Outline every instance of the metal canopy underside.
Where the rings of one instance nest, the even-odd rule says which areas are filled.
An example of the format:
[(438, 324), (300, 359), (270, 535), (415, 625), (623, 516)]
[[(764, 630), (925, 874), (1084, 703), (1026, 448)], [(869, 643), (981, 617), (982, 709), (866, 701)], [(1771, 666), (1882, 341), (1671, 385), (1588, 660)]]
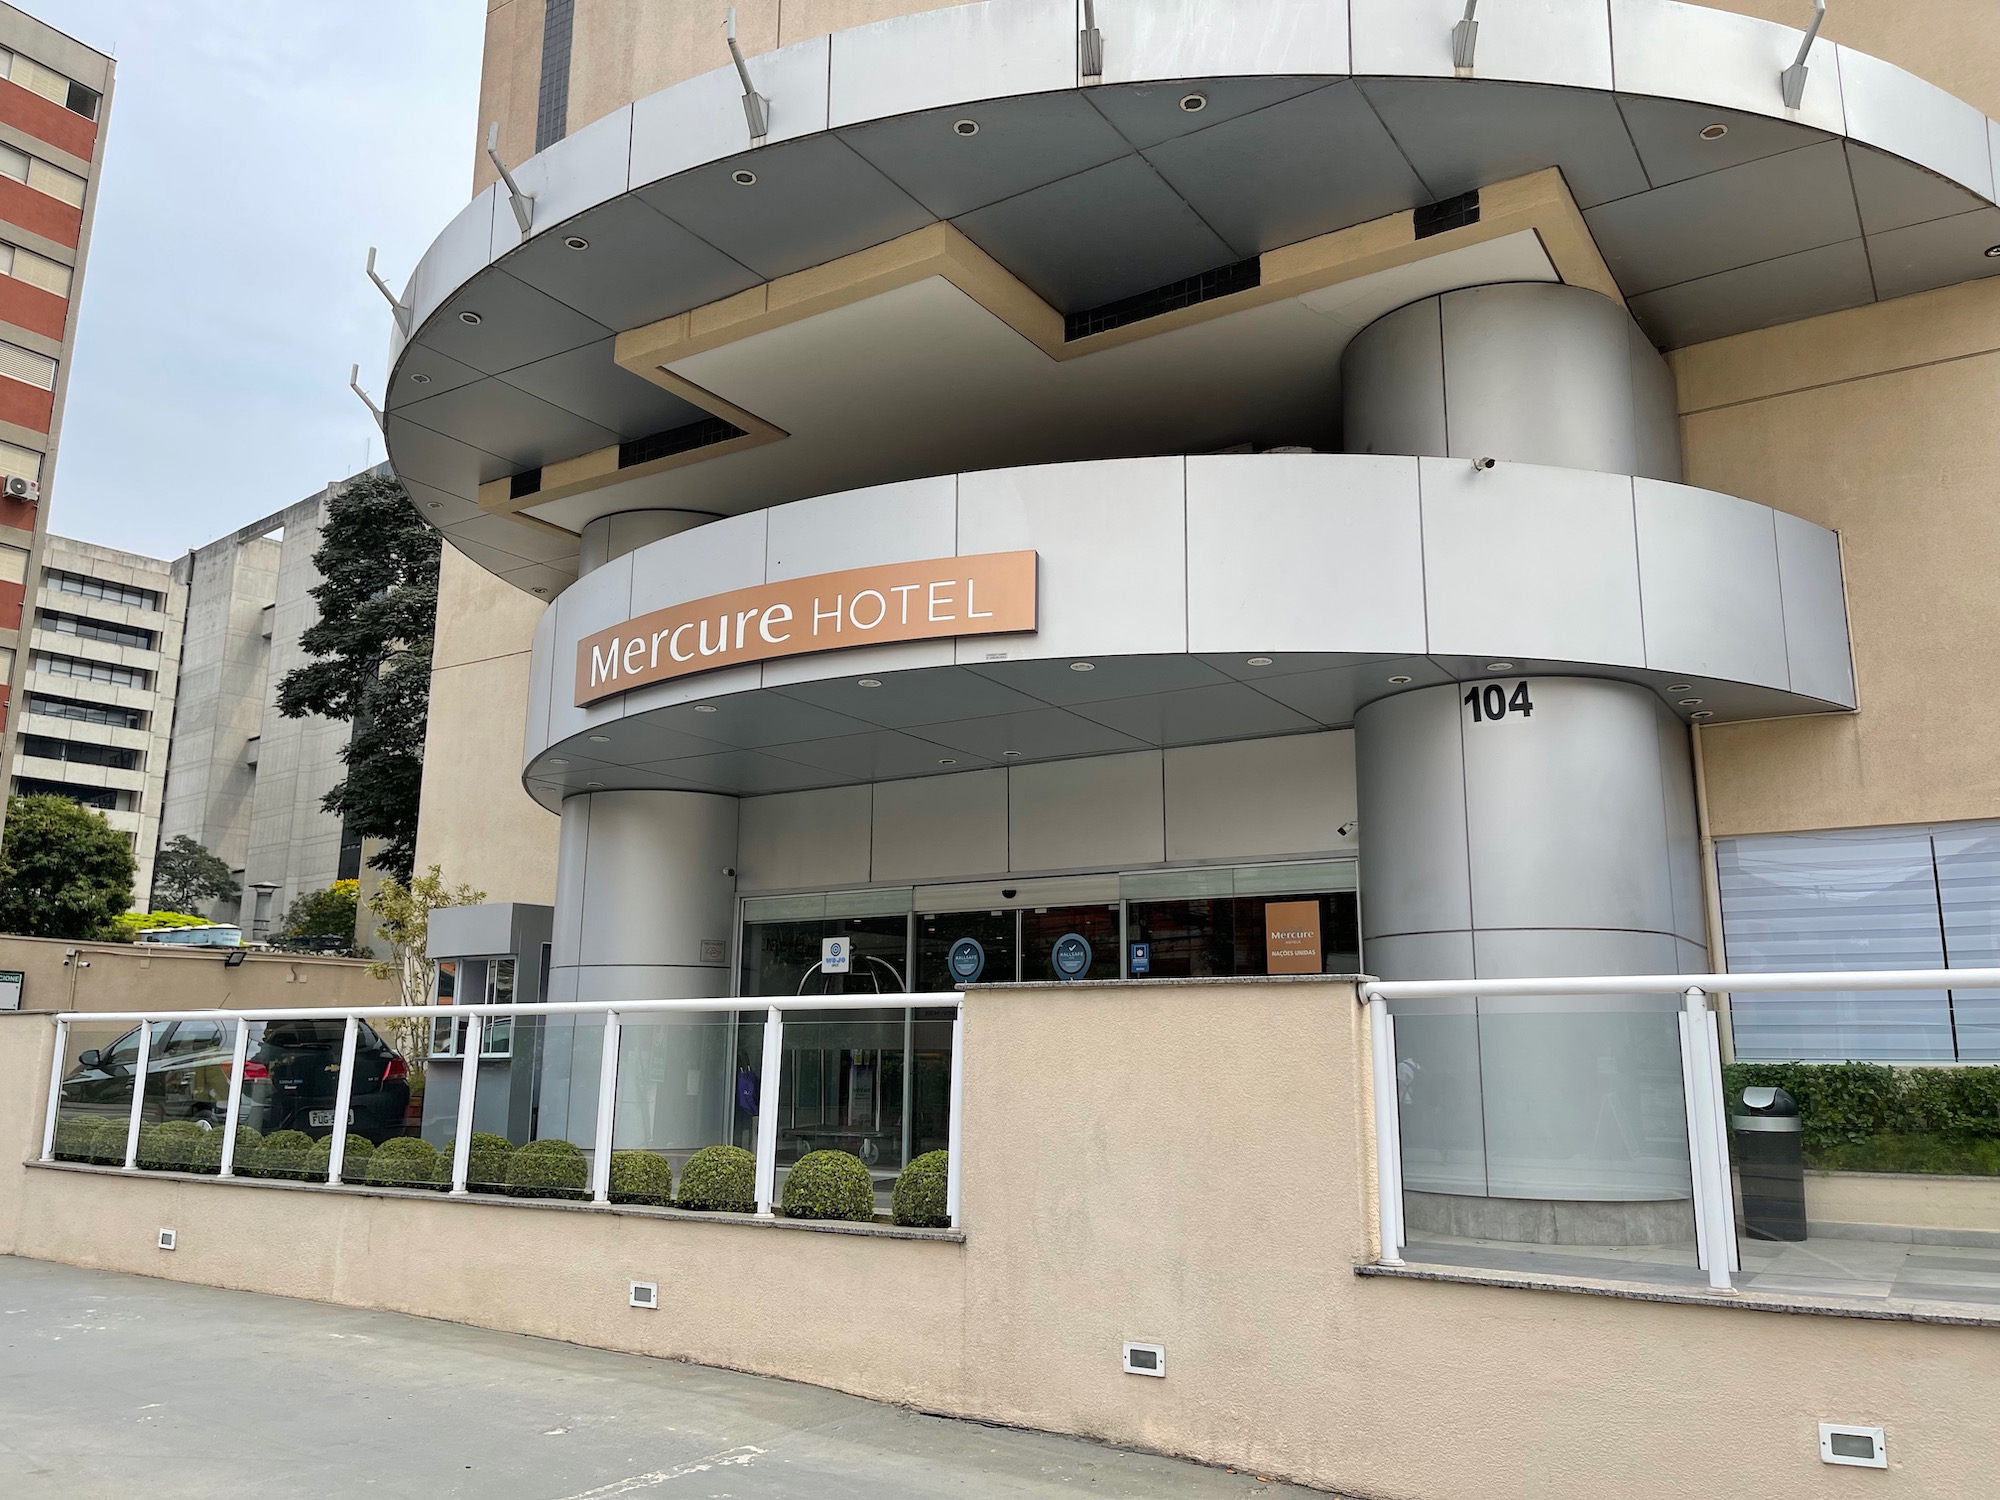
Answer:
[[(1616, 0), (1657, 23), (1655, 36), (1628, 24), (1618, 54), (1594, 61), (1587, 27), (1522, 62), (1482, 27), (1482, 65), (1531, 77), (1602, 77), (1596, 88), (1493, 77), (1335, 76), (1325, 71), (1275, 76), (1211, 76), (1079, 86), (1052, 73), (1050, 36), (1069, 6), (1013, 0), (885, 23), (753, 59), (752, 72), (775, 103), (771, 143), (744, 151), (740, 102), (721, 74), (693, 79), (599, 121), (516, 169), (535, 202), (536, 234), (521, 245), (509, 206), (490, 189), (442, 234), (405, 293), (417, 328), (395, 363), (385, 404), (391, 458), (429, 518), (479, 562), (522, 587), (553, 595), (574, 575), (574, 540), (478, 509), (477, 485), (699, 419), (697, 407), (611, 363), (612, 336), (946, 220), (1059, 311), (1074, 313), (1309, 238), (1557, 166), (1637, 319), (1659, 345), (1672, 348), (2000, 272), (1991, 144), (2000, 127), (1889, 65), (1819, 43), (1804, 108), (1784, 117), (1775, 86), (1745, 83), (1744, 49), (1781, 56), (1797, 33), (1697, 8)], [(601, 489), (595, 513), (674, 504), (672, 483)], [(1408, 39), (1375, 50), (1421, 74), (1441, 69)], [(1551, 27), (1572, 11), (1601, 28), (1602, 4), (1564, 0)], [(976, 48), (1027, 60), (1013, 70), (966, 61)], [(1356, 0), (1353, 69), (1363, 71), (1363, 2)], [(913, 98), (928, 106), (878, 119), (859, 116)], [(1016, 85), (1012, 97), (980, 97), (995, 74)], [(1192, 62), (1206, 34), (1167, 49)], [(910, 475), (939, 467), (912, 452)]]

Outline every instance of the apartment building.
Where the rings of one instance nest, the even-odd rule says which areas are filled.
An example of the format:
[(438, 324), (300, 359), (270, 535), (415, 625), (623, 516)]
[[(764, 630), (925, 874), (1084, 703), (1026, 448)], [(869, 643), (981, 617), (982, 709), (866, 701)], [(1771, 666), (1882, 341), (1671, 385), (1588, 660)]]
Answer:
[[(50, 477), (54, 468), (113, 83), (114, 60), (10, 5), (0, 5), (0, 764), (13, 765), (20, 754), (21, 715), (7, 712), (32, 677), (58, 677), (26, 659), (67, 655), (42, 637), (64, 635), (21, 618), (31, 592), (38, 611), (47, 588), (41, 578)], [(69, 697), (45, 681), (34, 692)], [(156, 634), (165, 628), (157, 623), (140, 628)]]

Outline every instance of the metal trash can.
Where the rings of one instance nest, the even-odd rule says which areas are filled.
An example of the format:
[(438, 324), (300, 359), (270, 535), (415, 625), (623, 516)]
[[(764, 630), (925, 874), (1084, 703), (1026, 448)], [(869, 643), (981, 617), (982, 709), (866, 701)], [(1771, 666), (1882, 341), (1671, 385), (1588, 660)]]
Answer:
[(1749, 1238), (1770, 1241), (1801, 1242), (1808, 1238), (1801, 1120), (1796, 1102), (1780, 1087), (1749, 1087), (1740, 1095), (1740, 1112), (1731, 1115), (1742, 1200), (1742, 1232)]

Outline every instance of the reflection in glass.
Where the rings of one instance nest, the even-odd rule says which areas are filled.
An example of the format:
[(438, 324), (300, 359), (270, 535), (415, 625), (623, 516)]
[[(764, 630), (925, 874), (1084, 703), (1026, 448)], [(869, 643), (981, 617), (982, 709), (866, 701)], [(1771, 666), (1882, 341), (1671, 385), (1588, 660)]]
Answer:
[(1147, 968), (1143, 978), (1229, 977), (1273, 973), (1267, 942), (1273, 905), (1316, 900), (1319, 908), (1320, 973), (1355, 973), (1359, 967), (1358, 903), (1353, 890), (1318, 894), (1282, 894), (1247, 896), (1216, 894), (1157, 900), (1132, 900), (1129, 910), (1129, 943), (1145, 946)]
[[(1079, 906), (1028, 908), (1021, 911), (1022, 939), (1022, 978), (1031, 982), (1120, 978), (1120, 912), (1117, 903)], [(1083, 974), (1063, 974), (1054, 962), (1054, 946), (1064, 935), (1079, 935), (1090, 947), (1090, 964)]]
[[(1014, 909), (920, 914), (916, 920), (918, 989), (927, 992), (949, 992), (968, 982), (1005, 983), (1017, 980), (1017, 913)], [(953, 949), (958, 948), (964, 967), (954, 968)]]

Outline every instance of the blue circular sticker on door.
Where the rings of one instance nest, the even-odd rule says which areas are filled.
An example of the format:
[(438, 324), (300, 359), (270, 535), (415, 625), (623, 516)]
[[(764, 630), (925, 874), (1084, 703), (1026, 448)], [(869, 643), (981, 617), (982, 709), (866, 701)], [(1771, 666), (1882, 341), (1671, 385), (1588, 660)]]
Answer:
[(952, 976), (961, 983), (976, 982), (983, 972), (986, 956), (982, 945), (975, 938), (963, 937), (953, 942), (948, 953), (948, 965)]
[(1093, 955), (1090, 943), (1081, 934), (1069, 933), (1056, 940), (1052, 952), (1052, 963), (1058, 975), (1065, 981), (1081, 979), (1090, 969)]

